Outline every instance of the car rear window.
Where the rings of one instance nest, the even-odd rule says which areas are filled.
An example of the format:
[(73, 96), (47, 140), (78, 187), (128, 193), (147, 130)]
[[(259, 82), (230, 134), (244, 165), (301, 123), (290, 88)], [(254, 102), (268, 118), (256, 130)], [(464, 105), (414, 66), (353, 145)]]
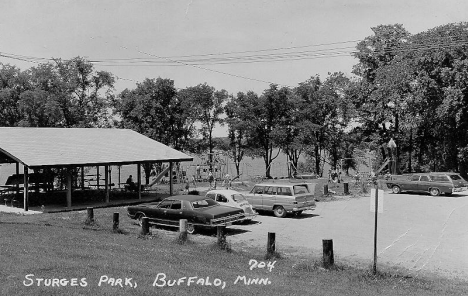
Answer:
[(246, 200), (244, 196), (241, 194), (233, 194), (232, 197), (234, 201), (239, 202), (244, 201)]
[(192, 202), (192, 206), (195, 210), (195, 208), (200, 208), (213, 206), (218, 204), (218, 203), (211, 199), (203, 199), (205, 200), (201, 200)]
[(432, 178), (431, 179), (435, 182), (450, 182), (449, 178), (447, 177), (449, 176), (443, 175), (434, 175), (430, 177)]
[(461, 180), (462, 179), (459, 175), (455, 174), (452, 174), (448, 176), (453, 180)]
[(308, 188), (306, 185), (295, 185), (294, 187), (293, 185), (294, 193), (295, 194), (302, 194), (309, 193)]

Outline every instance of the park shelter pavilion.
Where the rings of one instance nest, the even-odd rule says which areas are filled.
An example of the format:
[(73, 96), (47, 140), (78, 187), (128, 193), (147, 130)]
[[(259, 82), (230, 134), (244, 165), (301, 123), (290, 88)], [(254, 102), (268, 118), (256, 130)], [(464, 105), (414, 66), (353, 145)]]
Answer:
[[(67, 207), (72, 207), (72, 171), (80, 168), (83, 179), (83, 167), (104, 167), (104, 177), (105, 202), (109, 202), (110, 195), (109, 172), (109, 166), (114, 165), (118, 166), (135, 164), (137, 168), (137, 184), (141, 184), (141, 166), (147, 163), (169, 163), (169, 171), (172, 172), (172, 167), (175, 162), (193, 161), (192, 157), (129, 129), (99, 128), (41, 128), (19, 127), (0, 127), (0, 163), (16, 163), (16, 174), (19, 175), (19, 166), (23, 165), (23, 183), (24, 208), (27, 212), (29, 203), (28, 196), (30, 191), (29, 184), (31, 179), (27, 175), (37, 175), (39, 171), (52, 168), (65, 170), (67, 175)], [(173, 194), (172, 178), (170, 178), (170, 194)], [(138, 186), (138, 195), (141, 200), (141, 186)]]

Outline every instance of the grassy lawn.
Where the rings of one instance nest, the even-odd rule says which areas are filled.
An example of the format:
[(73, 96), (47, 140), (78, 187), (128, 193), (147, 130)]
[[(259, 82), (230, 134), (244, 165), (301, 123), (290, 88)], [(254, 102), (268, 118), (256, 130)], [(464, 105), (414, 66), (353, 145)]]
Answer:
[[(265, 250), (252, 250), (248, 253), (235, 250), (227, 251), (216, 248), (216, 237), (209, 232), (189, 237), (189, 241), (182, 245), (177, 242), (178, 232), (168, 229), (152, 228), (152, 235), (143, 238), (138, 235), (139, 227), (126, 216), (125, 208), (95, 209), (96, 224), (85, 225), (86, 212), (55, 213), (24, 216), (0, 213), (1, 251), (2, 267), (0, 271), (1, 295), (380, 295), (468, 295), (468, 283), (438, 278), (416, 278), (380, 273), (376, 277), (368, 271), (345, 266), (338, 266), (332, 270), (324, 270), (317, 263), (320, 258), (292, 258), (280, 254), (271, 270), (264, 268), (250, 269), (249, 260), (265, 261)], [(115, 211), (120, 213), (120, 232), (112, 232), (112, 215)], [(247, 284), (247, 279), (260, 279), (260, 283)]]

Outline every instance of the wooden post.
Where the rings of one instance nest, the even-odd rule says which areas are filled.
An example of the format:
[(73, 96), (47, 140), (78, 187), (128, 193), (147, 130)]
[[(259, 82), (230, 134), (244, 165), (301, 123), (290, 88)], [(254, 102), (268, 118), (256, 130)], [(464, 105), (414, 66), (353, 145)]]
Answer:
[(72, 170), (69, 166), (69, 168), (67, 168), (67, 206), (69, 209), (72, 205)]
[(137, 164), (137, 179), (138, 193), (138, 197), (139, 199), (143, 198), (141, 196), (141, 164)]
[(109, 180), (109, 166), (107, 165), (104, 166), (105, 170), (105, 202), (108, 203), (109, 203), (110, 199)]
[(81, 189), (84, 190), (85, 186), (84, 171), (84, 166), (81, 166)]
[(276, 251), (275, 234), (276, 233), (268, 232), (267, 243), (267, 254), (274, 254)]
[(87, 207), (87, 218), (85, 223), (88, 224), (93, 223), (94, 221), (94, 216), (93, 207)]
[(149, 233), (149, 218), (147, 217), (143, 217), (142, 220), (141, 230), (140, 234), (143, 235), (148, 235)]
[(116, 212), (114, 213), (113, 214), (113, 230), (117, 230), (119, 227), (119, 214), (120, 213)]
[(224, 248), (226, 247), (226, 241), (225, 230), (226, 226), (217, 226), (217, 243), (219, 247)]
[(323, 192), (325, 196), (326, 195), (328, 194), (328, 186), (326, 183), (323, 188)]
[(346, 183), (343, 183), (344, 189), (344, 193), (345, 195), (349, 195), (349, 186), (348, 182), (344, 182)]
[(179, 222), (179, 242), (183, 243), (184, 242), (187, 240), (187, 219), (180, 219)]
[(334, 265), (334, 260), (333, 245), (333, 241), (330, 239), (324, 239), (323, 241), (322, 239), (323, 249), (323, 266), (324, 268), (328, 268)]
[(173, 182), (172, 173), (173, 167), (173, 163), (171, 160), (169, 163), (169, 173), (168, 171), (169, 178), (169, 182), (170, 191), (169, 193), (171, 197), (173, 194)]
[(24, 195), (24, 202), (23, 200), (24, 206), (24, 211), (28, 211), (29, 197), (29, 182), (28, 171), (28, 167), (26, 166), (24, 166), (24, 178), (23, 183), (24, 181), (24, 190), (23, 188)]

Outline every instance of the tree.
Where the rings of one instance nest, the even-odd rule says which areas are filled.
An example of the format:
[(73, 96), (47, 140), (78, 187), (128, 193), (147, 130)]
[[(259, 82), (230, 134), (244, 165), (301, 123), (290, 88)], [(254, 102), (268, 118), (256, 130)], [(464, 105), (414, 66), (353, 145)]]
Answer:
[(18, 107), (18, 103), (20, 100), (20, 96), (23, 91), (30, 89), (26, 73), (14, 66), (6, 65), (0, 63), (0, 126), (16, 126), (21, 119), (21, 113)]
[(420, 107), (419, 112), (419, 124), (416, 141), (418, 142), (420, 158), (431, 170), (450, 170), (459, 171), (466, 177), (468, 163), (465, 158), (460, 158), (462, 150), (468, 145), (467, 135), (468, 121), (468, 53), (467, 49), (468, 37), (466, 33), (468, 26), (468, 22), (443, 25), (415, 35), (411, 39), (411, 46), (407, 52), (407, 59), (410, 60), (415, 73), (414, 77), (413, 88), (414, 99)]
[[(376, 139), (383, 158), (387, 155), (384, 145), (392, 138), (400, 139), (399, 123), (405, 106), (405, 101), (410, 89), (410, 70), (407, 65), (401, 62), (404, 55), (404, 48), (409, 41), (410, 35), (401, 24), (383, 25), (372, 28), (374, 35), (367, 37), (357, 45), (357, 51), (354, 55), (360, 62), (354, 66), (353, 73), (361, 77), (354, 103), (359, 111), (359, 122), (364, 133), (368, 136), (378, 133), (378, 137), (368, 137), (368, 139)], [(400, 146), (398, 144), (397, 155), (397, 163), (399, 156)]]
[(244, 111), (247, 110), (248, 102), (259, 98), (257, 96), (254, 92), (250, 91), (246, 93), (240, 92), (226, 104), (225, 108), (226, 120), (228, 127), (228, 134), (229, 142), (227, 146), (224, 150), (228, 153), (229, 158), (234, 162), (236, 169), (237, 175), (240, 175), (240, 165), (242, 160), (248, 149), (247, 142), (248, 125), (249, 119)]
[[(186, 141), (193, 131), (193, 127), (188, 119), (190, 110), (184, 109), (184, 100), (183, 96), (179, 96), (174, 85), (174, 81), (169, 79), (158, 78), (156, 79), (146, 79), (142, 82), (137, 84), (136, 89), (132, 90), (127, 89), (121, 92), (114, 104), (114, 111), (121, 118), (120, 127), (131, 129), (136, 131), (146, 136), (176, 149), (183, 149), (186, 145)], [(144, 167), (146, 179), (146, 184), (148, 184), (152, 168), (151, 164)]]
[(201, 125), (200, 130), (199, 128), (200, 133), (207, 144), (209, 152), (209, 161), (210, 169), (212, 169), (213, 161), (213, 150), (214, 146), (213, 139), (213, 130), (217, 124), (223, 124), (224, 120), (221, 116), (224, 112), (224, 104), (228, 97), (227, 91), (225, 90), (216, 91), (215, 88), (210, 86), (206, 84), (200, 84), (194, 87), (189, 87), (181, 91), (182, 95), (191, 101), (192, 113), (194, 117)]
[(279, 89), (277, 85), (272, 84), (269, 89), (266, 89), (260, 97), (252, 94), (246, 97), (245, 106), (241, 111), (246, 119), (248, 129), (247, 134), (247, 145), (252, 149), (252, 154), (263, 158), (265, 165), (265, 176), (271, 179), (270, 167), (272, 162), (279, 154), (281, 150), (274, 151), (278, 146), (277, 140), (280, 135), (276, 133), (277, 129), (281, 124), (287, 115), (287, 106), (288, 98), (291, 94), (291, 91), (285, 87)]
[(54, 60), (55, 64), (54, 73), (56, 77), (52, 88), (55, 92), (57, 101), (62, 111), (64, 118), (63, 126), (67, 127), (103, 127), (109, 125), (109, 118), (108, 109), (113, 98), (112, 93), (115, 80), (111, 73), (103, 71), (94, 71), (93, 65), (88, 61), (80, 57), (76, 57), (70, 60), (64, 60), (58, 59)]

